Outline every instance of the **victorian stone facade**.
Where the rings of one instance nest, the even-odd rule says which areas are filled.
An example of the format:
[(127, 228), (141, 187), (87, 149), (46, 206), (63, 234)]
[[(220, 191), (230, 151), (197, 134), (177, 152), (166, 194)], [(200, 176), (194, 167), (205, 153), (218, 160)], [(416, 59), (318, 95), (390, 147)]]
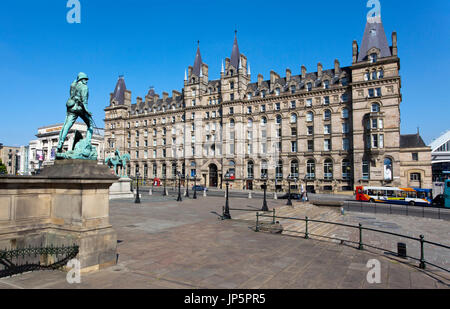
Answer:
[(130, 153), (132, 159), (130, 165), (131, 176), (139, 174), (146, 179), (165, 179), (171, 184), (179, 173), (191, 178), (196, 177), (198, 184), (210, 187), (223, 187), (226, 174), (230, 178), (232, 187), (239, 189), (260, 189), (266, 176), (270, 189), (287, 189), (289, 181), (293, 187), (305, 186), (311, 191), (350, 191), (359, 185), (384, 186), (410, 186), (412, 177), (420, 177), (420, 187), (431, 187), (431, 152), (418, 135), (414, 137), (400, 135), (400, 104), (402, 100), (400, 70), (396, 33), (392, 33), (392, 46), (388, 44), (381, 19), (368, 21), (361, 46), (353, 42), (352, 65), (343, 67), (337, 59), (332, 69), (325, 69), (320, 62), (315, 70), (309, 73), (305, 66), (299, 67), (299, 76), (287, 69), (283, 77), (272, 71), (267, 81), (261, 74), (252, 84), (250, 66), (246, 56), (240, 52), (236, 37), (233, 45), (231, 57), (224, 60), (219, 80), (210, 79), (207, 65), (203, 61), (198, 47), (194, 65), (186, 71), (183, 90), (160, 96), (150, 89), (144, 100), (138, 96), (136, 104), (131, 103), (131, 92), (126, 89), (124, 78), (120, 76), (105, 113), (105, 151), (111, 154), (117, 149)]

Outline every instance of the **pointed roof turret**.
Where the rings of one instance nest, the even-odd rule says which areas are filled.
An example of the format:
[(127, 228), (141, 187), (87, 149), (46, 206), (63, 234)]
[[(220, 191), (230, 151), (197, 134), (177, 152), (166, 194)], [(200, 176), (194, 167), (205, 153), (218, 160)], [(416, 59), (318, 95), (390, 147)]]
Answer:
[(202, 61), (199, 45), (199, 40), (198, 42), (198, 47), (196, 55), (194, 64), (193, 71), (192, 73), (197, 76), (200, 76), (201, 73)]
[(231, 64), (235, 69), (239, 69), (240, 63), (240, 54), (237, 39), (237, 31), (235, 31), (235, 38), (232, 51), (231, 60)]
[(118, 102), (118, 105), (124, 105), (125, 103), (125, 91), (127, 90), (126, 87), (123, 75), (120, 75), (118, 80), (114, 91), (112, 100), (114, 100)]
[(392, 55), (387, 39), (381, 18), (381, 15), (375, 16), (377, 17), (368, 18), (358, 58), (358, 62), (360, 62), (368, 60), (368, 53), (370, 49), (375, 48), (380, 49), (380, 58), (388, 57), (392, 56)]

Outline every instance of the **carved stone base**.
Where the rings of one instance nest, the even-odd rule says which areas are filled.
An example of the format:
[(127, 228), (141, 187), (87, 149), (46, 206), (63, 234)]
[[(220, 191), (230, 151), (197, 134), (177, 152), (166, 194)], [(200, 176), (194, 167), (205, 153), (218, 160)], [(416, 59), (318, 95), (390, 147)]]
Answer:
[(55, 161), (55, 165), (45, 168), (39, 176), (8, 176), (0, 177), (0, 249), (12, 249), (33, 246), (70, 246), (74, 244), (80, 246), (78, 258), (84, 270), (95, 270), (115, 263), (116, 257), (117, 236), (109, 222), (109, 187), (119, 179), (112, 175), (108, 167), (99, 165), (94, 161), (74, 160)]

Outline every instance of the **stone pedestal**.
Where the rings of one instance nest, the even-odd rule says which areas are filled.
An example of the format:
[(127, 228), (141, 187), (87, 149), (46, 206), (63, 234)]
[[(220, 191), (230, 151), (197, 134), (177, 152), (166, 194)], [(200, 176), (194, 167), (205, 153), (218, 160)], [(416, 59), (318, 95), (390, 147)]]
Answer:
[(116, 258), (117, 236), (109, 222), (109, 187), (119, 179), (112, 174), (106, 166), (98, 165), (96, 161), (72, 160), (56, 161), (55, 165), (45, 168), (40, 175), (35, 177), (23, 176), (10, 176), (0, 177), (0, 248), (12, 249), (33, 246), (70, 246), (75, 244), (79, 246), (79, 259), (83, 272), (101, 269), (115, 264)]
[(131, 190), (131, 184), (132, 180), (129, 178), (120, 178), (118, 182), (113, 183), (109, 190), (109, 199), (117, 199), (130, 198), (134, 198), (134, 194)]

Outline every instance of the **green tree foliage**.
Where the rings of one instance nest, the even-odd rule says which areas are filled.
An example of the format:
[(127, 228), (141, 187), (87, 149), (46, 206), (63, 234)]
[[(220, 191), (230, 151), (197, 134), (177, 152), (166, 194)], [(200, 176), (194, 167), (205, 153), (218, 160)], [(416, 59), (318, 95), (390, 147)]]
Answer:
[(7, 174), (7, 169), (5, 165), (3, 164), (1, 158), (0, 160), (0, 175), (5, 174)]

